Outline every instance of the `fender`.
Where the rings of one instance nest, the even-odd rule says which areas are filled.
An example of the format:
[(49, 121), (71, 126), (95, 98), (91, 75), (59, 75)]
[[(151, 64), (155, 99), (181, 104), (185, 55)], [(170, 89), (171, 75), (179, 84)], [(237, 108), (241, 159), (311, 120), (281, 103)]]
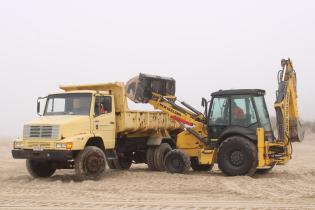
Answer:
[(242, 136), (249, 139), (250, 140), (254, 143), (256, 144), (257, 141), (256, 128), (255, 129), (251, 128), (247, 128), (239, 126), (230, 126), (222, 132), (219, 138), (219, 144), (227, 138), (231, 136)]
[(72, 142), (73, 144), (72, 150), (82, 150), (84, 149), (86, 144), (89, 139), (95, 137), (93, 134), (79, 134), (81, 135), (77, 135), (69, 137), (68, 137), (60, 141), (60, 143), (63, 143)]

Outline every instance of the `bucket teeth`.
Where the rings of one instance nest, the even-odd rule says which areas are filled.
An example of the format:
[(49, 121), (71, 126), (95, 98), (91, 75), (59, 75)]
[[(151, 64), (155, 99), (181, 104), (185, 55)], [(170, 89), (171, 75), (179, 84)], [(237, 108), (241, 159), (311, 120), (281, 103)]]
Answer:
[(175, 96), (175, 80), (172, 78), (158, 76), (145, 74), (140, 73), (139, 75), (129, 80), (126, 85), (126, 93), (128, 98), (136, 103), (146, 103), (151, 99), (152, 99), (153, 94), (151, 93), (156, 93), (165, 96)]

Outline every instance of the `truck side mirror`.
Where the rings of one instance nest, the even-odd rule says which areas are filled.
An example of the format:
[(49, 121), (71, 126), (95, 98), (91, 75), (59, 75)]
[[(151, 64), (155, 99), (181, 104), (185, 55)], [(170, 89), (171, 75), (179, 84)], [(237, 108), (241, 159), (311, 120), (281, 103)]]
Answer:
[(40, 114), (41, 110), (41, 100), (47, 100), (47, 97), (39, 97), (37, 100), (37, 114), (40, 116), (42, 116), (41, 112)]
[(37, 101), (37, 113), (39, 116), (40, 112), (40, 103), (41, 102)]

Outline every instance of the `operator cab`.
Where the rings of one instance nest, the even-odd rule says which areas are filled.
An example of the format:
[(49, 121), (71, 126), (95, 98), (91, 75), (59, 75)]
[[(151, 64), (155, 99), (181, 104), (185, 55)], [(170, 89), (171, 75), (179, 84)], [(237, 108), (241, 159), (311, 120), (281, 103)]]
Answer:
[(258, 89), (239, 89), (237, 90), (221, 90), (211, 94), (212, 98), (207, 116), (207, 126), (209, 139), (223, 139), (231, 134), (244, 136), (253, 140), (257, 140), (256, 131), (258, 127), (264, 128), (267, 139), (274, 138), (270, 120), (264, 97), (266, 91)]

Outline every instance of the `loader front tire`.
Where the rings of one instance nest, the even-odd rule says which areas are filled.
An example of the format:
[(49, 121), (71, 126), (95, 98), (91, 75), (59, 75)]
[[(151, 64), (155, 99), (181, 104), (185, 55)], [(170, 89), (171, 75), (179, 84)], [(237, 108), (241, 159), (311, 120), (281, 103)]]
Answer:
[(56, 169), (51, 161), (45, 161), (31, 160), (27, 159), (26, 162), (26, 166), (27, 170), (32, 177), (35, 178), (47, 178), (51, 176), (55, 173)]
[(187, 172), (190, 168), (191, 163), (190, 161), (190, 157), (180, 149), (176, 149), (174, 150), (170, 150), (172, 151), (168, 152), (165, 158), (165, 165), (166, 171), (167, 171), (171, 173), (183, 173)]
[(258, 161), (257, 155), (257, 151), (255, 145), (249, 140), (243, 137), (237, 136), (232, 136), (223, 141), (219, 148), (218, 157), (217, 162), (220, 169), (225, 174), (229, 176), (233, 176), (246, 175), (251, 176), (255, 173)]
[(165, 158), (166, 154), (172, 150), (171, 146), (167, 143), (162, 143), (162, 144), (155, 148), (154, 157), (154, 162), (157, 170), (160, 171), (165, 171)]
[(95, 146), (87, 146), (86, 148), (79, 153), (75, 160), (75, 168), (76, 178), (78, 181), (89, 180), (98, 180), (102, 178), (104, 176), (106, 167), (106, 160), (104, 152), (99, 148)]

